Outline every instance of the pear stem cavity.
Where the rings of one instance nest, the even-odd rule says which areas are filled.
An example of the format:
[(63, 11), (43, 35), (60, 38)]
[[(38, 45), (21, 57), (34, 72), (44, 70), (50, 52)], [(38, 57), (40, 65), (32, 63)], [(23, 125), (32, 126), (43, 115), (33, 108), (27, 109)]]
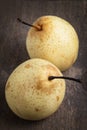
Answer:
[(80, 79), (78, 79), (70, 77), (58, 76), (49, 76), (48, 79), (50, 81), (56, 79), (63, 79), (75, 81), (79, 83), (82, 83)]
[(43, 29), (39, 26), (38, 27), (28, 23), (24, 21), (19, 18), (16, 19), (23, 24), (33, 27), (39, 31)]

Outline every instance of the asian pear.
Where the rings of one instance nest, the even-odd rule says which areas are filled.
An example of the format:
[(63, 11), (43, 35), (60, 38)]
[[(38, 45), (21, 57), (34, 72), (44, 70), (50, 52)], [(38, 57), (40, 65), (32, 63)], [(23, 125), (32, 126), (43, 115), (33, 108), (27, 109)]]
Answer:
[(28, 53), (31, 58), (40, 58), (45, 59), (51, 62), (55, 65), (62, 71), (64, 71), (68, 69), (74, 64), (76, 60), (78, 55), (79, 45), (79, 41), (77, 33), (72, 25), (67, 21), (62, 18), (56, 16), (46, 15), (48, 16), (43, 16), (38, 18), (33, 24), (34, 27), (31, 27), (28, 32), (26, 40), (26, 46)]

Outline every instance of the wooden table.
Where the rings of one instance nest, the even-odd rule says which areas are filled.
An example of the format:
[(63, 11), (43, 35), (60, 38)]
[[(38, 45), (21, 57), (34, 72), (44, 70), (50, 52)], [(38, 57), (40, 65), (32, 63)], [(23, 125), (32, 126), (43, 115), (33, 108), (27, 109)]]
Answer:
[(58, 0), (40, 1), (16, 0), (0, 0), (0, 130), (87, 130), (87, 94), (83, 89), (81, 85), (77, 83), (69, 81), (66, 81), (67, 87), (65, 97), (58, 111), (48, 118), (43, 120), (34, 122), (35, 121), (30, 121), (22, 120), (12, 113), (7, 104), (5, 98), (5, 85), (8, 78), (11, 73), (17, 66), (18, 65), (23, 62), (29, 58), (26, 49), (26, 38), (29, 27), (18, 22), (17, 23), (17, 18), (19, 17), (26, 21), (30, 23), (34, 22), (37, 18), (43, 15), (56, 15), (65, 19), (71, 23), (73, 25), (77, 32), (79, 37), (80, 45), (79, 53), (78, 58), (76, 62), (70, 69), (65, 72), (64, 73), (65, 76), (80, 77), (81, 77), (83, 73), (87, 70), (87, 1), (85, 0), (64, 0), (56, 1)]

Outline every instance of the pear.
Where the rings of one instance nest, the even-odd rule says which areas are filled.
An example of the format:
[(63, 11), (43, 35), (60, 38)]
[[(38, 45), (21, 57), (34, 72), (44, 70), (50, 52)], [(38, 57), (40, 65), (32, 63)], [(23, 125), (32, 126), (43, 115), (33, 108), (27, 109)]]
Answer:
[(65, 80), (63, 79), (53, 80), (49, 80), (49, 76), (62, 76), (62, 74), (58, 68), (48, 61), (42, 59), (36, 58), (35, 59), (31, 59), (26, 61), (21, 64), (12, 72), (7, 81), (5, 88), (5, 95), (7, 103), (10, 108), (18, 117), (28, 120), (40, 120), (45, 118), (53, 114), (59, 107), (63, 100), (65, 93), (65, 87), (66, 89)]
[(74, 64), (76, 60), (78, 55), (79, 45), (79, 41), (77, 33), (74, 28), (70, 23), (63, 19), (59, 17), (55, 16), (47, 15), (49, 16), (43, 16), (39, 18), (33, 23), (33, 27), (30, 28), (28, 32), (28, 34), (26, 40), (26, 46), (28, 53), (31, 58), (38, 58), (45, 59), (51, 62), (55, 65), (62, 71), (64, 71), (68, 69)]

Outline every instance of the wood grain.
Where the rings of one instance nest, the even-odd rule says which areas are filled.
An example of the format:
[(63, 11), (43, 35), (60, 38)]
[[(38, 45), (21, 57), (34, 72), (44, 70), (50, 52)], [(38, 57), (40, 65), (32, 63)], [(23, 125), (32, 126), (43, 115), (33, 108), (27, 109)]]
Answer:
[(86, 130), (87, 128), (87, 94), (83, 89), (81, 85), (77, 83), (69, 81), (66, 82), (67, 85), (65, 98), (64, 98), (63, 102), (58, 110), (58, 111), (48, 118), (44, 120), (38, 121), (30, 121), (22, 120), (12, 113), (7, 104), (5, 98), (5, 85), (8, 78), (10, 74), (14, 69), (16, 67), (21, 63), (28, 59), (29, 57), (26, 50), (26, 45), (25, 47), (27, 33), (29, 29), (29, 27), (25, 25), (23, 25), (18, 22), (17, 21), (18, 16), (19, 17), (26, 21), (30, 23), (34, 22), (37, 18), (43, 15), (56, 15), (65, 19), (71, 23), (73, 25), (77, 32), (79, 37), (80, 45), (79, 53), (78, 58), (76, 62), (70, 69), (63, 73), (66, 76), (78, 77), (82, 76), (83, 72), (87, 70), (87, 59), (86, 61), (87, 53), (87, 1), (85, 0), (79, 0), (75, 1), (71, 0), (64, 0), (56, 1), (58, 0), (40, 1), (16, 0), (0, 0), (0, 129), (3, 130), (57, 130)]

